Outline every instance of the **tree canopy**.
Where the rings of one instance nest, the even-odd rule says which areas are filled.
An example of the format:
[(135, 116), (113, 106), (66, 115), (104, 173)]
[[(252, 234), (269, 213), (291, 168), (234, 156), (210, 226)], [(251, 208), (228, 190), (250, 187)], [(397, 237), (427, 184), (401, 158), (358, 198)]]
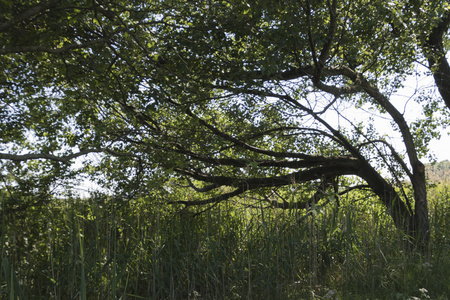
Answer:
[[(446, 59), (446, 35), (450, 21), (449, 4), (444, 1), (314, 1), (156, 1), (54, 1), (37, 2), (33, 1), (3, 2), (4, 8), (0, 14), (0, 78), (1, 160), (3, 181), (12, 187), (42, 191), (51, 187), (55, 180), (71, 179), (78, 172), (88, 173), (103, 186), (130, 197), (136, 193), (146, 194), (163, 187), (170, 193), (169, 182), (195, 190), (198, 196), (194, 199), (170, 199), (170, 203), (189, 205), (213, 204), (253, 192), (270, 206), (282, 208), (305, 208), (324, 198), (336, 197), (356, 188), (370, 189), (389, 210), (396, 225), (419, 240), (428, 239), (428, 225), (425, 170), (421, 159), (428, 154), (428, 141), (437, 137), (450, 103), (447, 85), (450, 68)], [(426, 65), (433, 76), (442, 98), (421, 90), (410, 98), (421, 105), (423, 112), (416, 120), (407, 119), (394, 97), (407, 76), (416, 74), (418, 64)], [(394, 144), (377, 127), (373, 117), (360, 120), (367, 111), (386, 120), (401, 137), (402, 145)], [(85, 167), (77, 172), (70, 168), (76, 158), (93, 152), (102, 153), (100, 163), (85, 162)], [(314, 189), (310, 199), (286, 200), (283, 193), (306, 185)], [(402, 188), (405, 179), (411, 181), (413, 192), (412, 196)]]

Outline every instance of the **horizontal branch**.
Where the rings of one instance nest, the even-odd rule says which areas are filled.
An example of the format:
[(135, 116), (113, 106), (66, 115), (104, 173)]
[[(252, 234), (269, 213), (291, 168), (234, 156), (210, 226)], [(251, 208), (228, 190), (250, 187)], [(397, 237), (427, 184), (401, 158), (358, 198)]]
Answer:
[(327, 178), (334, 178), (343, 175), (358, 175), (361, 170), (359, 161), (353, 158), (349, 158), (329, 166), (322, 166), (279, 176), (252, 178), (242, 178), (223, 176), (213, 176), (202, 172), (178, 168), (174, 168), (174, 171), (197, 180), (213, 184), (217, 187), (226, 186), (237, 188), (232, 192), (224, 194), (204, 200), (190, 201), (174, 201), (168, 203), (176, 203), (188, 205), (201, 205), (219, 202), (244, 193), (248, 191), (262, 188), (288, 186), (286, 185), (297, 184)]
[(359, 93), (363, 91), (362, 87), (356, 85), (352, 86), (345, 86), (339, 87), (322, 84), (320, 81), (316, 83), (316, 87), (325, 92), (331, 94), (336, 97), (340, 97), (342, 95), (346, 95)]
[[(357, 175), (360, 169), (358, 160), (353, 159), (345, 165), (328, 167), (320, 167), (301, 171), (285, 175), (262, 178), (251, 178), (243, 179), (221, 176), (208, 176), (207, 174), (174, 168), (174, 170), (201, 181), (210, 182), (214, 184), (218, 187), (224, 185), (235, 187), (234, 191), (204, 200), (184, 201), (169, 201), (168, 204), (182, 204), (188, 206), (196, 206), (217, 203), (259, 188), (278, 187), (307, 182), (314, 180), (325, 180), (343, 175)], [(272, 207), (283, 208), (305, 208), (309, 205), (303, 202), (289, 203), (279, 203), (276, 201), (271, 201)], [(318, 191), (313, 197), (320, 199), (320, 194), (324, 191)]]

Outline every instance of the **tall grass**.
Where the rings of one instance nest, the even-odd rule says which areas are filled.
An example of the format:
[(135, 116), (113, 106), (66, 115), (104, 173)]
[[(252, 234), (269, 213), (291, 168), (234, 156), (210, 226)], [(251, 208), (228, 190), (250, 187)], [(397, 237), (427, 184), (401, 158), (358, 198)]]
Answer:
[(270, 210), (260, 206), (240, 206), (229, 202), (214, 206), (202, 213), (200, 209), (164, 205), (164, 199), (145, 197), (129, 202), (121, 202), (109, 198), (83, 199), (54, 199), (45, 206), (31, 207), (25, 212), (8, 213), (8, 195), (2, 194), (2, 209), (0, 299), (408, 299), (412, 297), (438, 299), (447, 299), (450, 291), (450, 191), (444, 186), (439, 186), (430, 193), (430, 212), (432, 232), (430, 255), (426, 257), (405, 249), (404, 237), (395, 229), (390, 219), (375, 200), (364, 194), (355, 194), (341, 201), (324, 206), (313, 206), (308, 211), (286, 210)]

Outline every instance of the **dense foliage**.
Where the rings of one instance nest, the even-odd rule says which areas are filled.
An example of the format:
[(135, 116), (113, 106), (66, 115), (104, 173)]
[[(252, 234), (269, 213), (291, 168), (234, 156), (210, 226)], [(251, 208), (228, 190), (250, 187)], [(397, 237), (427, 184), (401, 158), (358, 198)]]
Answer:
[[(273, 208), (272, 217), (287, 214), (324, 218), (323, 213), (335, 209), (359, 191), (363, 195), (357, 203), (360, 210), (378, 200), (399, 232), (386, 231), (387, 239), (394, 237), (407, 244), (410, 251), (417, 247), (424, 256), (432, 247), (432, 233), (424, 157), (430, 155), (429, 143), (447, 123), (450, 106), (450, 68), (445, 57), (450, 16), (449, 2), (433, 0), (366, 1), (266, 0), (230, 1), (58, 1), (2, 1), (0, 16), (0, 173), (4, 195), (2, 217), (9, 213), (35, 223), (41, 216), (32, 217), (35, 209), (55, 209), (60, 223), (69, 216), (62, 199), (74, 199), (71, 185), (82, 176), (87, 176), (119, 203), (112, 203), (137, 231), (141, 225), (133, 223), (126, 208), (134, 200), (154, 202), (163, 207), (149, 209), (151, 214), (171, 215), (165, 211), (178, 210), (210, 213), (219, 207), (226, 207), (226, 214), (237, 214), (230, 205), (241, 203), (262, 209)], [(406, 101), (399, 100), (405, 78), (432, 76), (441, 98), (430, 88), (416, 88)], [(73, 213), (70, 222), (72, 254), (84, 248)], [(85, 253), (81, 251), (72, 262), (81, 265), (81, 289), (86, 292)], [(237, 223), (249, 221), (245, 215), (236, 219), (238, 231), (252, 228)], [(236, 248), (251, 251), (242, 245), (245, 236), (236, 234)], [(9, 286), (14, 282), (14, 272), (7, 271)], [(201, 235), (204, 229), (199, 222), (194, 232)], [(102, 268), (114, 266), (108, 257)], [(420, 112), (411, 114), (413, 102)], [(10, 271), (9, 258), (2, 265)], [(333, 234), (336, 228), (326, 228), (327, 234)], [(418, 65), (427, 66), (422, 75)], [(211, 273), (217, 276), (220, 268)]]
[[(440, 67), (448, 16), (446, 2), (436, 1), (411, 2), (318, 1), (193, 2), (188, 5), (183, 2), (87, 2), (9, 3), (2, 13), (1, 25), (2, 103), (2, 161), (7, 173), (1, 174), (6, 182), (42, 192), (55, 181), (72, 177), (75, 172), (67, 167), (74, 158), (93, 152), (104, 153), (99, 164), (87, 162), (85, 170), (104, 187), (122, 194), (148, 193), (173, 178), (205, 194), (207, 199), (182, 203), (189, 206), (219, 202), (255, 190), (267, 199), (267, 189), (277, 189), (297, 183), (320, 182), (322, 192), (333, 185), (335, 193), (345, 193), (346, 186), (340, 187), (339, 179), (351, 174), (362, 179), (392, 213), (393, 220), (399, 228), (422, 240), (428, 240), (425, 174), (420, 158), (427, 154), (427, 144), (432, 137), (437, 137), (439, 102), (423, 93), (415, 98), (423, 104), (423, 115), (410, 123), (389, 98), (397, 91), (406, 75), (413, 73), (413, 63), (429, 60), (431, 70), (437, 76), (442, 73)], [(353, 117), (355, 110), (369, 110), (393, 123), (405, 144), (397, 150), (374, 126), (372, 118), (365, 120)], [(391, 180), (399, 184), (404, 176), (409, 177), (415, 191), (412, 198), (392, 187)], [(390, 173), (390, 179), (382, 178), (379, 172), (384, 169)], [(307, 207), (305, 203), (295, 201), (295, 207)], [(271, 201), (274, 206), (283, 206), (283, 202)]]

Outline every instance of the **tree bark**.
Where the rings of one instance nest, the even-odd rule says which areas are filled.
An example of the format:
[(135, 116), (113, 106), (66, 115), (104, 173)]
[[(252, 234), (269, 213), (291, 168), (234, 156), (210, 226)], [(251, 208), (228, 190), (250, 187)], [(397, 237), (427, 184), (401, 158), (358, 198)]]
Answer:
[(450, 109), (450, 66), (445, 56), (445, 52), (443, 42), (443, 37), (448, 30), (450, 23), (450, 12), (447, 12), (442, 18), (440, 22), (434, 27), (424, 43), (423, 51), (428, 61), (431, 70), (433, 74), (435, 82), (442, 97), (447, 107)]
[(415, 212), (410, 221), (410, 235), (415, 241), (416, 246), (420, 248), (424, 253), (426, 250), (426, 248), (430, 239), (430, 233), (428, 211), (427, 191), (426, 186), (425, 166), (419, 162), (414, 166), (413, 175), (413, 184), (415, 203)]

